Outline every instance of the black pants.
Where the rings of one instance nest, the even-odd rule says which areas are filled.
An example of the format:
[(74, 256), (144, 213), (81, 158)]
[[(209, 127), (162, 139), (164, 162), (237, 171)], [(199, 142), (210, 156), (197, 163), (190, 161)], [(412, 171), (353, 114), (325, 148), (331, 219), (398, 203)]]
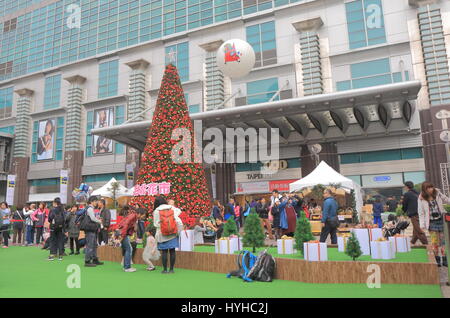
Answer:
[(331, 244), (337, 244), (337, 227), (332, 227), (327, 220), (325, 223), (325, 225), (322, 229), (320, 236), (320, 242), (325, 243), (327, 238), (330, 233), (331, 236)]
[(64, 243), (65, 237), (63, 232), (62, 229), (54, 229), (56, 230), (51, 230), (50, 239), (50, 254), (53, 255), (57, 255), (62, 256), (64, 252)]
[(98, 240), (100, 246), (102, 242), (104, 242), (106, 246), (108, 242), (108, 231), (107, 229), (104, 229), (100, 230), (100, 231), (98, 235)]
[(43, 241), (43, 227), (35, 227), (36, 237), (36, 244), (40, 244), (41, 241)]
[(4, 246), (8, 246), (9, 240), (9, 225), (4, 225), (0, 227), (1, 232), (2, 230), (3, 244)]
[(80, 248), (79, 243), (79, 241), (77, 237), (70, 237), (69, 240), (70, 249), (73, 254), (74, 250), (74, 246), (75, 244), (76, 252), (79, 252)]
[(168, 249), (164, 250), (160, 250), (162, 251), (162, 264), (165, 272), (166, 270), (167, 272), (168, 259), (168, 255), (170, 252), (170, 270), (173, 270), (175, 263), (176, 257), (176, 253), (175, 249)]

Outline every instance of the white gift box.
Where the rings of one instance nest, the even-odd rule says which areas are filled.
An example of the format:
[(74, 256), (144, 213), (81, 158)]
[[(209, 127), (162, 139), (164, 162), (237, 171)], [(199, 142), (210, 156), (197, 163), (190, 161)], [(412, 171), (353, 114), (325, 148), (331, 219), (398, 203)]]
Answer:
[(352, 229), (352, 232), (356, 234), (355, 235), (360, 244), (361, 250), (363, 253), (363, 255), (371, 255), (370, 241), (375, 241), (378, 239), (383, 237), (382, 229), (378, 228), (373, 228), (375, 229)]
[(179, 248), (175, 249), (178, 251), (194, 251), (194, 230), (182, 230), (179, 235)]
[(397, 236), (393, 237), (389, 237), (389, 241), (392, 242), (392, 246), (394, 251), (398, 253), (402, 253), (409, 252), (411, 251), (411, 247), (410, 242), (408, 237), (404, 236)]
[(345, 252), (346, 246), (347, 246), (348, 238), (350, 237), (340, 237), (339, 235), (338, 240), (338, 252)]
[(327, 261), (327, 247), (326, 243), (304, 243), (304, 259), (310, 261)]
[(278, 239), (277, 242), (277, 250), (278, 254), (294, 254), (294, 239)]
[(394, 259), (395, 257), (395, 253), (392, 247), (392, 243), (389, 241), (372, 241), (371, 243), (370, 241), (371, 247), (372, 259)]
[(233, 237), (231, 238), (222, 238), (218, 240), (215, 241), (215, 252), (221, 254), (232, 254), (236, 251), (239, 251), (243, 249), (243, 243), (241, 238), (237, 237)]

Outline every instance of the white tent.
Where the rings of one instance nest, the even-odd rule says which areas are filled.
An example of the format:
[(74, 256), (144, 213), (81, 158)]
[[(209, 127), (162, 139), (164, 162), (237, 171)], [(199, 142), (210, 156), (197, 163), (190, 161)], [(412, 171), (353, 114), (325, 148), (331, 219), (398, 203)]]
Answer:
[[(111, 180), (100, 188), (92, 192), (92, 195), (95, 195), (105, 197), (113, 198), (112, 187), (112, 183), (117, 182), (116, 178), (112, 178)], [(119, 187), (116, 191), (116, 198), (118, 198), (122, 196), (128, 196), (132, 195), (126, 187), (119, 183)]]
[(304, 188), (313, 187), (319, 184), (327, 186), (331, 184), (340, 184), (343, 189), (349, 190), (353, 189), (355, 193), (356, 208), (359, 213), (363, 205), (361, 186), (356, 183), (352, 180), (340, 174), (331, 167), (325, 162), (321, 161), (319, 165), (309, 174), (305, 177), (301, 179), (290, 184), (290, 192), (298, 191)]

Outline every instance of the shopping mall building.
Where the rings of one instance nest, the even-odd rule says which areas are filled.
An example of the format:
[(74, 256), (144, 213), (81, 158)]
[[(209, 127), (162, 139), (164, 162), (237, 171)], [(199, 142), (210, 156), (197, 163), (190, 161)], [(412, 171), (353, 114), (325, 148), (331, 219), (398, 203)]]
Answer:
[[(447, 162), (444, 142), (440, 138), (441, 132), (447, 129), (446, 109), (450, 111), (450, 1), (401, 0), (119, 0), (0, 0), (0, 141), (1, 197), (5, 196), (7, 175), (15, 175), (15, 203), (52, 199), (60, 193), (61, 170), (68, 174), (68, 194), (83, 181), (96, 188), (114, 177), (129, 187), (133, 184), (156, 102), (165, 64), (170, 60), (177, 66), (192, 119), (201, 120), (204, 128), (280, 128), (280, 171), (270, 175), (261, 174), (261, 163), (223, 163), (204, 166), (213, 195), (223, 200), (231, 194), (254, 195), (266, 193), (275, 188), (285, 191), (289, 183), (306, 175), (314, 169), (316, 160), (307, 147), (316, 143), (323, 146), (319, 156), (342, 174), (358, 182), (368, 194), (400, 195), (403, 182), (409, 180), (419, 183), (427, 179), (444, 188), (441, 165)], [(256, 54), (256, 64), (248, 76), (231, 80), (217, 69), (215, 52), (223, 42), (231, 39), (242, 39), (250, 43)]]

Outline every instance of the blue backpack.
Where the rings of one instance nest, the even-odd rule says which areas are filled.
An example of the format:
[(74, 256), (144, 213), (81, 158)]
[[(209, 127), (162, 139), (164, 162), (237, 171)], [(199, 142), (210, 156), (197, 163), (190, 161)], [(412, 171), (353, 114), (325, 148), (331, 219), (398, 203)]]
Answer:
[(250, 252), (251, 251), (243, 250), (237, 256), (237, 261), (238, 269), (227, 274), (227, 278), (231, 278), (231, 276), (235, 276), (241, 278), (245, 281), (247, 282), (251, 282), (253, 280), (248, 277), (248, 275), (250, 271), (253, 267), (256, 262), (257, 258), (257, 257)]

